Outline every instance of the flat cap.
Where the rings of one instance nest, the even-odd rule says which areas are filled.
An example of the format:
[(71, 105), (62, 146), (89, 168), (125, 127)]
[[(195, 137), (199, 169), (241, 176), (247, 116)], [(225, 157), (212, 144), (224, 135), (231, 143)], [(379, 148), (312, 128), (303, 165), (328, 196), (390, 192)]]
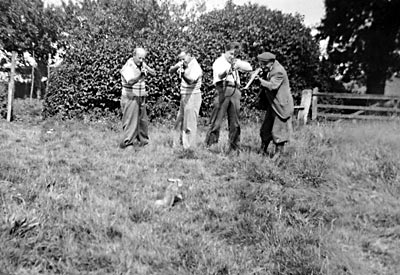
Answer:
[(269, 52), (263, 52), (263, 53), (258, 55), (257, 57), (259, 61), (267, 62), (270, 61), (275, 60), (276, 56), (273, 54)]

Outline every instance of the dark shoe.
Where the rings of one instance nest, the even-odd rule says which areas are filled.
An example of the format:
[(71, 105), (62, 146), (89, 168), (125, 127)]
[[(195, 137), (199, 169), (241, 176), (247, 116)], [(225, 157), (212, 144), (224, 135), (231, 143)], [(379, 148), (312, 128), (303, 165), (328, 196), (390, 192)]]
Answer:
[(267, 148), (262, 146), (259, 150), (258, 152), (263, 155), (265, 156), (269, 156), (269, 154)]
[(125, 143), (125, 141), (124, 140), (120, 142), (119, 147), (120, 149), (124, 149), (129, 146)]
[(275, 162), (280, 159), (281, 155), (281, 153), (279, 152), (274, 153), (276, 154), (271, 154), (271, 156), (270, 157), (273, 162)]
[(239, 155), (241, 151), (241, 147), (237, 145), (235, 146), (230, 146), (226, 153), (226, 155), (230, 155), (234, 154)]
[(143, 147), (149, 144), (149, 142), (147, 141), (141, 141), (140, 143), (139, 141), (139, 146), (142, 147)]
[(219, 138), (219, 134), (211, 133), (207, 133), (205, 141), (206, 146), (208, 146), (208, 147), (214, 144), (218, 143)]
[(198, 158), (194, 150), (190, 148), (186, 149), (182, 149), (179, 153), (179, 154), (178, 158), (181, 159), (198, 159)]
[(275, 162), (276, 161), (280, 158), (284, 151), (284, 142), (282, 145), (282, 143), (280, 144), (276, 144), (275, 149), (275, 153), (270, 156), (272, 160), (273, 161)]
[(266, 142), (267, 141), (262, 141), (261, 147), (260, 149), (263, 155), (270, 156), (270, 152), (268, 152), (268, 148), (270, 143), (270, 141)]
[(284, 148), (285, 143), (280, 143), (276, 144), (276, 153), (282, 154), (283, 152), (284, 154), (284, 150), (285, 146)]

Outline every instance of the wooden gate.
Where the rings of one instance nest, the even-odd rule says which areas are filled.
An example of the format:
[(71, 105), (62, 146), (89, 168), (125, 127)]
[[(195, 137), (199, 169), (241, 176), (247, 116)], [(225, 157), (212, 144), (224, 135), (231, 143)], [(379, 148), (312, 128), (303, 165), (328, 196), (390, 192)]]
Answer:
[(386, 120), (396, 118), (398, 118), (400, 111), (399, 104), (400, 100), (400, 96), (390, 96), (380, 95), (362, 94), (340, 93), (319, 93), (318, 91), (314, 91), (312, 95), (312, 121), (320, 117), (328, 119), (351, 119)]

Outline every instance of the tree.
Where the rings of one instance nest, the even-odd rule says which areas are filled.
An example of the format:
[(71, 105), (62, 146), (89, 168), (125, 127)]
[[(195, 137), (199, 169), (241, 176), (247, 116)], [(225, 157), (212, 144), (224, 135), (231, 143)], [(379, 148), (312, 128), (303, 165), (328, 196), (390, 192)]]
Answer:
[[(52, 73), (52, 80), (49, 86), (49, 92), (46, 96), (44, 105), (45, 109), (44, 114), (49, 115), (56, 113), (61, 113), (72, 116), (98, 108), (115, 110), (119, 108), (120, 84), (120, 67), (132, 54), (134, 46), (143, 46), (149, 49), (152, 42), (162, 39), (162, 35), (172, 31), (165, 27), (170, 22), (168, 2), (160, 2), (153, 0), (134, 1), (128, 0), (100, 0), (96, 1), (86, 0), (77, 5), (70, 3), (63, 4), (62, 8), (64, 12), (64, 26), (63, 31), (68, 34), (58, 43), (66, 48), (61, 66)], [(158, 97), (157, 89), (160, 90), (164, 86), (157, 83), (149, 83), (152, 87), (154, 97)], [(155, 60), (152, 50), (149, 59)]]
[(399, 14), (400, 8), (400, 0), (371, 0), (367, 1), (361, 0), (325, 0), (325, 4), (326, 14), (319, 29), (320, 33), (320, 38), (328, 38), (328, 49), (329, 59), (338, 66), (339, 71), (346, 79), (357, 79), (366, 84), (368, 94), (383, 94), (385, 86), (386, 79), (392, 76), (394, 72), (400, 69), (400, 18)]
[[(216, 48), (222, 52), (224, 41), (232, 40), (239, 41), (244, 45), (242, 58), (252, 61), (252, 64), (257, 64), (257, 55), (264, 51), (269, 51), (275, 53), (279, 61), (284, 65), (288, 72), (291, 82), (292, 92), (296, 95), (300, 94), (302, 89), (315, 87), (317, 85), (315, 72), (317, 71), (319, 64), (319, 48), (317, 43), (311, 35), (311, 30), (304, 26), (302, 17), (298, 15), (285, 14), (279, 11), (272, 11), (266, 7), (252, 4), (240, 5), (233, 4), (232, 1), (228, 1), (224, 9), (211, 11), (201, 16), (196, 25), (202, 30), (196, 33), (196, 44), (205, 47)], [(256, 93), (255, 88), (250, 93)], [(209, 53), (203, 51), (206, 55)], [(216, 56), (211, 59), (215, 60)]]
[(13, 93), (14, 89), (13, 82), (15, 71), (15, 62), (18, 54), (22, 54), (27, 51), (31, 53), (35, 50), (35, 57), (39, 60), (47, 60), (48, 54), (55, 55), (56, 49), (51, 45), (56, 42), (58, 38), (60, 21), (57, 11), (54, 7), (44, 9), (44, 4), (42, 0), (2, 0), (0, 3), (0, 46), (6, 51), (13, 53), (11, 72), (9, 87), (9, 97), (7, 120), (11, 121), (12, 113)]
[(63, 30), (69, 34), (71, 38), (67, 43), (74, 42), (75, 39), (86, 38), (101, 39), (111, 37), (136, 37), (140, 31), (147, 28), (152, 29), (156, 29), (165, 22), (169, 20), (168, 9), (170, 5), (168, 1), (144, 0), (140, 1), (124, 0), (84, 0), (76, 4), (69, 2), (62, 2), (62, 8), (64, 12), (64, 23)]

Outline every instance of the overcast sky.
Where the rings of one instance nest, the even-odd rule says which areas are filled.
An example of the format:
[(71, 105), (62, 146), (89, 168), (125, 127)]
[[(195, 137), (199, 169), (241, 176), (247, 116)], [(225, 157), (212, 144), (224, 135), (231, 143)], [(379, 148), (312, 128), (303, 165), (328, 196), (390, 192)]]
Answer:
[[(325, 12), (324, 5), (324, 0), (233, 0), (234, 3), (238, 4), (242, 4), (250, 2), (255, 3), (266, 6), (271, 9), (275, 9), (280, 10), (285, 13), (294, 13), (296, 12), (304, 16), (304, 22), (306, 25), (311, 27), (319, 23)], [(219, 8), (223, 7), (226, 1), (224, 0), (206, 0), (208, 7), (215, 8)], [(45, 2), (58, 4), (63, 0), (44, 0)], [(175, 0), (181, 2), (184, 0)]]
[[(324, 0), (249, 0), (233, 0), (234, 3), (238, 4), (242, 4), (250, 2), (255, 3), (266, 6), (271, 9), (275, 9), (280, 10), (285, 13), (298, 13), (304, 16), (304, 21), (307, 26), (313, 26), (319, 23), (325, 13)], [(226, 1), (219, 1), (207, 0), (206, 2), (212, 6), (218, 7), (222, 7)]]

